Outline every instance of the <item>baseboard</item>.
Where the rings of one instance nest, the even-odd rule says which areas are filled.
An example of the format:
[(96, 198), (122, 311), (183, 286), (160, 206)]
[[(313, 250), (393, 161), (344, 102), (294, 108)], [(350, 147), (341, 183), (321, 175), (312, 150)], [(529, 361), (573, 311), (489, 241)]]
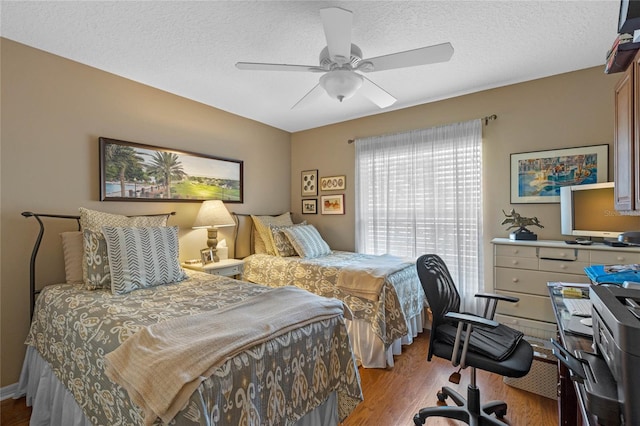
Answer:
[(17, 390), (18, 386), (18, 382), (10, 385), (0, 388), (0, 401), (7, 399), (12, 398)]

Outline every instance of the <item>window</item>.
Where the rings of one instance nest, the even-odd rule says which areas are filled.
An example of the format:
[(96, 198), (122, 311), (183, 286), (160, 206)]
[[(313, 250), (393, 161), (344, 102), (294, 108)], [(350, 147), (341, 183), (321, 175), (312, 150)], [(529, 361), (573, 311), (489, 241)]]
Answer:
[(438, 254), (445, 260), (461, 295), (464, 309), (475, 311), (473, 295), (479, 291), (482, 274), (482, 214), (481, 201), (482, 129), (480, 119), (468, 122), (419, 130), (398, 134), (356, 139), (356, 248), (358, 252), (377, 254), (387, 253), (412, 258), (428, 253)]

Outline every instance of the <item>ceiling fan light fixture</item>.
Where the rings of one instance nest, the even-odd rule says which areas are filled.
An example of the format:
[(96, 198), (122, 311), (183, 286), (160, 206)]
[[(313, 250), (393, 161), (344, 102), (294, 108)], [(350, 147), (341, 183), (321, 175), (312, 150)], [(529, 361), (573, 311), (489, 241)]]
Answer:
[(347, 70), (333, 70), (323, 75), (320, 79), (320, 84), (330, 97), (339, 100), (340, 102), (353, 96), (363, 83), (363, 77), (359, 74), (355, 72)]

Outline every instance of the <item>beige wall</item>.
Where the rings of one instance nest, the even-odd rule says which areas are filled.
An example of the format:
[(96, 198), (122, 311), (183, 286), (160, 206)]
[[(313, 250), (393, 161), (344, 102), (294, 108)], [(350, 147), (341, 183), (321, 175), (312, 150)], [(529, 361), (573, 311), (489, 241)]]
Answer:
[[(205, 243), (206, 230), (190, 230), (200, 203), (99, 202), (98, 137), (102, 136), (244, 160), (244, 204), (227, 204), (230, 211), (272, 213), (286, 211), (290, 206), (289, 191), (265, 191), (264, 188), (287, 188), (290, 181), (290, 134), (280, 130), (158, 90), (4, 39), (0, 39), (1, 57), (1, 219), (0, 343), (1, 387), (17, 382), (24, 352), (24, 341), (29, 325), (28, 262), (37, 232), (37, 222), (19, 215), (24, 210), (75, 215), (79, 206), (100, 210), (128, 214), (176, 211), (169, 223), (181, 227), (181, 259), (192, 258)], [(57, 228), (47, 233), (51, 241), (42, 247), (38, 268), (43, 283), (63, 280), (63, 270)]]
[[(181, 259), (195, 257), (206, 233), (189, 229), (200, 205), (193, 203), (171, 203), (99, 202), (97, 137), (104, 136), (244, 160), (245, 204), (228, 204), (229, 210), (248, 213), (277, 213), (291, 208), (297, 220), (305, 219), (317, 225), (333, 248), (354, 250), (354, 146), (347, 143), (348, 139), (434, 126), (497, 114), (499, 118), (484, 128), (484, 217), (485, 252), (489, 253), (491, 238), (508, 234), (500, 224), (503, 209), (509, 209), (509, 153), (613, 142), (613, 88), (619, 76), (604, 76), (601, 67), (561, 75), (314, 129), (291, 134), (0, 38), (2, 100), (1, 101), (0, 178), (1, 239), (0, 284), (0, 387), (16, 382), (24, 352), (23, 342), (28, 329), (28, 257), (37, 232), (35, 220), (20, 217), (22, 210), (74, 214), (79, 206), (127, 214), (178, 211), (169, 223), (181, 227)], [(347, 174), (346, 211), (345, 216), (301, 215), (300, 171), (318, 168), (320, 176)], [(513, 205), (524, 216), (537, 216), (546, 227), (538, 232), (541, 239), (561, 239), (557, 204)], [(64, 277), (55, 226), (37, 265), (43, 282), (50, 283)], [(285, 188), (290, 184), (291, 192), (268, 191), (264, 188)], [(490, 258), (485, 258), (486, 276), (491, 279)]]
[[(538, 216), (545, 229), (534, 228), (540, 239), (561, 239), (559, 204), (510, 204), (509, 167), (511, 153), (516, 153), (559, 148), (612, 143), (614, 126), (613, 89), (620, 75), (604, 75), (602, 66), (486, 91), (301, 132), (292, 134), (291, 200), (296, 219), (304, 219), (316, 225), (332, 247), (351, 251), (355, 248), (354, 183), (355, 147), (346, 141), (358, 137), (393, 133), (463, 121), (495, 114), (499, 117), (483, 128), (483, 199), (485, 262), (485, 280), (491, 280), (491, 246), (489, 242), (493, 237), (505, 237), (509, 234), (500, 223), (504, 217), (500, 209), (508, 210), (513, 207), (524, 216)], [(300, 171), (317, 168), (320, 176), (347, 174), (346, 214), (342, 216), (301, 215)], [(613, 149), (610, 145), (609, 156), (609, 178), (612, 179)]]

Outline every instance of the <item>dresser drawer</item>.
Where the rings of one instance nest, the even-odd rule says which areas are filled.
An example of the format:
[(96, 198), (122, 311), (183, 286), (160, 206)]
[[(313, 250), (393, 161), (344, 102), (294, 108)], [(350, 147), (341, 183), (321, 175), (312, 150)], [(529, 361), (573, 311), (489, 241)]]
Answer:
[(495, 289), (523, 293), (533, 294), (541, 296), (548, 296), (547, 283), (560, 281), (567, 282), (572, 282), (589, 283), (590, 281), (586, 275), (561, 274), (549, 272), (496, 267), (494, 271), (495, 275)]
[(542, 271), (546, 271), (563, 273), (572, 274), (585, 274), (584, 268), (590, 265), (588, 262), (572, 261), (553, 260), (545, 259), (540, 259), (539, 264), (539, 269)]
[(557, 327), (556, 322), (552, 323), (510, 316), (498, 314), (496, 314), (494, 318), (497, 322), (504, 324), (510, 327), (523, 332), (526, 335), (546, 339), (557, 338)]
[(568, 260), (571, 261), (579, 261), (587, 263), (589, 262), (589, 253), (584, 250), (580, 250), (573, 248), (561, 248), (541, 247), (539, 250), (539, 255), (540, 259)]
[(619, 264), (631, 264), (640, 263), (640, 253), (629, 252), (619, 251), (595, 251), (591, 253), (591, 264), (602, 264), (606, 265)]
[(496, 256), (524, 257), (531, 258), (537, 258), (537, 252), (536, 247), (530, 247), (510, 245), (495, 245), (496, 250), (495, 252)]
[(517, 303), (501, 302), (498, 303), (496, 312), (500, 314), (552, 323), (555, 322), (555, 318), (550, 299), (548, 297), (518, 293), (514, 293), (502, 291), (497, 291), (497, 293), (521, 298)]
[(538, 269), (538, 259), (536, 258), (519, 257), (503, 256), (495, 256), (495, 266), (500, 267), (505, 267), (525, 269), (536, 270)]

